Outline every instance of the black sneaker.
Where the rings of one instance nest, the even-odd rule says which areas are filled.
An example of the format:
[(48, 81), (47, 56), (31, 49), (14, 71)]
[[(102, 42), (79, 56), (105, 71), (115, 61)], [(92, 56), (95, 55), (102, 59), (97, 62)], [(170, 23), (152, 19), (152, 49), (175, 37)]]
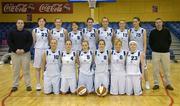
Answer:
[(166, 89), (170, 90), (174, 90), (174, 89), (171, 85), (167, 85), (166, 88)]
[(26, 91), (32, 91), (31, 85), (30, 87), (29, 85), (26, 89)]
[(153, 90), (155, 90), (159, 89), (159, 85), (154, 85)]
[(16, 87), (12, 87), (11, 92), (14, 92), (18, 90), (18, 88)]

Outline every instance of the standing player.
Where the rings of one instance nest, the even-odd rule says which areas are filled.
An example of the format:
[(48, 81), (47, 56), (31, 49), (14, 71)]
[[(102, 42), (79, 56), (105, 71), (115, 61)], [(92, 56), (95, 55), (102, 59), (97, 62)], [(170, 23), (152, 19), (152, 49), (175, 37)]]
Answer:
[(44, 54), (45, 50), (49, 48), (48, 41), (49, 43), (50, 37), (49, 30), (45, 27), (46, 21), (46, 19), (44, 18), (38, 18), (38, 26), (40, 26), (34, 29), (33, 30), (32, 32), (34, 43), (35, 52), (34, 57), (34, 65), (33, 65), (36, 69), (36, 79), (37, 81), (36, 90), (39, 91), (41, 90), (40, 79), (40, 70), (42, 62), (43, 52)]
[[(129, 31), (130, 37), (130, 41), (133, 40), (137, 42), (137, 49), (144, 53), (144, 57), (146, 53), (147, 43), (146, 38), (147, 40), (146, 30), (144, 28), (140, 27), (140, 21), (139, 17), (134, 17), (133, 20), (133, 29), (132, 27)], [(146, 89), (150, 89), (150, 87), (148, 77), (147, 65), (145, 63), (145, 70), (144, 74), (145, 80), (146, 81), (145, 84)]]
[(55, 94), (59, 94), (60, 84), (60, 57), (61, 53), (60, 55), (60, 50), (58, 50), (57, 45), (57, 41), (56, 39), (52, 39), (50, 42), (50, 49), (47, 49), (44, 54), (43, 59), (43, 60), (44, 78), (43, 76), (44, 80), (44, 93), (46, 94), (50, 94), (52, 92)]
[(114, 44), (114, 49), (116, 50), (112, 50), (112, 52), (110, 56), (112, 57), (110, 57), (111, 59), (111, 80), (110, 93), (113, 95), (124, 94), (126, 93), (125, 88), (126, 90), (126, 74), (125, 67), (126, 53), (123, 49), (122, 51), (122, 41), (119, 39), (115, 39)]
[[(130, 50), (127, 55), (126, 64), (126, 71), (127, 75), (126, 80), (127, 80), (126, 87), (126, 94), (128, 95), (132, 95), (134, 92), (134, 95), (140, 95), (142, 94), (141, 81), (144, 70), (144, 53), (142, 53), (137, 49), (137, 45), (136, 41), (130, 41), (129, 44)], [(141, 63), (142, 73), (140, 70), (140, 65)]]
[(89, 43), (90, 50), (94, 52), (96, 50), (96, 46), (97, 42), (96, 44), (97, 40), (97, 31), (94, 27), (93, 29), (93, 25), (94, 21), (93, 18), (88, 18), (87, 21), (87, 27), (83, 29), (82, 28), (83, 35), (83, 39), (88, 41)]
[(76, 22), (72, 22), (72, 30), (73, 31), (69, 32), (69, 38), (72, 42), (72, 50), (78, 52), (76, 51), (80, 51), (82, 47), (81, 48), (81, 43), (83, 38), (82, 37), (82, 32), (78, 30), (78, 26)]
[(54, 23), (55, 25), (55, 29), (54, 27), (51, 31), (51, 36), (52, 38), (57, 40), (58, 43), (57, 48), (61, 51), (63, 51), (65, 48), (65, 40), (67, 40), (68, 33), (67, 30), (61, 27), (62, 23), (62, 20), (60, 18), (56, 18)]
[(111, 51), (112, 47), (113, 38), (114, 36), (114, 32), (112, 28), (108, 27), (109, 23), (109, 19), (107, 17), (103, 17), (102, 20), (102, 27), (98, 29), (98, 37), (99, 39), (103, 39), (105, 41), (106, 45), (105, 44), (105, 49)]
[(79, 76), (78, 87), (79, 87), (83, 86), (87, 88), (88, 92), (89, 93), (93, 92), (94, 88), (93, 90), (93, 80), (94, 70), (92, 68), (93, 56), (93, 52), (89, 49), (89, 45), (88, 41), (84, 40), (82, 43), (82, 51), (80, 51), (79, 56)]
[(68, 91), (70, 87), (70, 89), (71, 93), (75, 93), (76, 89), (77, 82), (76, 79), (76, 69), (75, 64), (77, 63), (77, 59), (76, 52), (72, 50), (72, 44), (71, 40), (67, 40), (65, 44), (66, 46), (65, 48), (66, 50), (62, 52), (61, 61), (62, 61), (61, 72), (61, 89), (60, 89), (62, 93), (62, 94), (66, 94)]
[(129, 39), (128, 30), (126, 28), (126, 22), (123, 20), (122, 19), (119, 23), (119, 29), (116, 30), (115, 34), (115, 38), (120, 39), (122, 42), (122, 49), (126, 51), (129, 51), (129, 48), (128, 43)]
[(94, 80), (95, 84), (95, 91), (96, 91), (98, 87), (102, 86), (102, 85), (108, 89), (109, 85), (109, 74), (108, 69), (109, 57), (108, 50), (105, 49), (105, 45), (106, 45), (105, 41), (101, 39), (100, 41), (99, 39), (98, 48), (99, 46), (98, 50), (95, 51), (95, 54), (94, 59), (96, 67), (95, 68), (95, 80), (94, 78), (95, 82)]

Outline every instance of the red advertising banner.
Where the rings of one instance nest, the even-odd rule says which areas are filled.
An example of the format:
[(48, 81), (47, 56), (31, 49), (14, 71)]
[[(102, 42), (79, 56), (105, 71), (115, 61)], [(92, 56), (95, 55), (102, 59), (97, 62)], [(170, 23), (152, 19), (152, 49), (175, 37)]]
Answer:
[(68, 14), (73, 13), (73, 4), (68, 2), (3, 2), (1, 3), (2, 7), (2, 13), (8, 14), (12, 14), (16, 13), (20, 14), (33, 13), (49, 13), (47, 14), (52, 13), (64, 13)]

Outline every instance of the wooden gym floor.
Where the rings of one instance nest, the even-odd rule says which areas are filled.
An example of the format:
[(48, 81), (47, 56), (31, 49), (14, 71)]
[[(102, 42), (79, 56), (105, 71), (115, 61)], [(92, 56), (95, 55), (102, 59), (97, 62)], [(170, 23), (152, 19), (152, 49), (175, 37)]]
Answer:
[(80, 97), (75, 95), (67, 94), (69, 95), (45, 95), (44, 96), (43, 91), (37, 92), (35, 89), (35, 71), (33, 67), (31, 65), (31, 73), (32, 85), (33, 89), (31, 92), (27, 92), (25, 87), (24, 82), (22, 75), (21, 76), (19, 88), (17, 92), (12, 93), (10, 92), (12, 83), (12, 69), (11, 71), (12, 66), (8, 64), (2, 65), (0, 65), (0, 95), (1, 105), (4, 106), (121, 106), (170, 106), (180, 106), (180, 82), (179, 84), (180, 78), (180, 63), (171, 63), (171, 78), (173, 86), (175, 90), (173, 91), (168, 91), (164, 89), (163, 82), (162, 83), (163, 77), (162, 79), (163, 75), (161, 72), (161, 77), (159, 78), (160, 82), (160, 89), (155, 91), (152, 90), (153, 83), (152, 74), (152, 67), (151, 63), (148, 63), (149, 78), (150, 80), (151, 85), (151, 89), (149, 90), (144, 90), (142, 96), (125, 96), (127, 95), (119, 96), (113, 96), (109, 95), (105, 97), (99, 97), (94, 94), (90, 94), (90, 95), (84, 97)]

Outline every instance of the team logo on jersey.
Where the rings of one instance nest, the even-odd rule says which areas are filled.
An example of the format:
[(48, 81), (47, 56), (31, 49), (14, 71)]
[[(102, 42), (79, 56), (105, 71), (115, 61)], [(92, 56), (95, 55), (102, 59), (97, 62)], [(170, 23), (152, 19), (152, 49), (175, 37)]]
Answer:
[(74, 60), (73, 56), (69, 59)]
[(87, 59), (90, 59), (90, 55), (87, 55)]
[(107, 36), (111, 36), (111, 33), (107, 33)]
[(106, 54), (104, 57), (104, 60), (108, 59), (107, 58)]
[(91, 37), (95, 37), (95, 33), (91, 33), (90, 36)]
[(127, 34), (128, 33), (123, 33), (123, 37), (128, 37)]
[(80, 40), (80, 36), (77, 36), (77, 39)]
[(140, 33), (136, 33), (137, 38), (138, 37), (141, 37), (141, 34)]
[(135, 62), (138, 58), (138, 56), (131, 56), (131, 64), (134, 60)]
[(54, 55), (54, 59), (59, 59), (59, 55)]
[(60, 33), (60, 37), (63, 37), (64, 36), (63, 33)]
[(120, 54), (119, 59), (121, 59), (122, 61), (123, 57), (122, 54), (121, 56)]
[(41, 33), (42, 38), (45, 37), (49, 36), (48, 35), (47, 33)]

